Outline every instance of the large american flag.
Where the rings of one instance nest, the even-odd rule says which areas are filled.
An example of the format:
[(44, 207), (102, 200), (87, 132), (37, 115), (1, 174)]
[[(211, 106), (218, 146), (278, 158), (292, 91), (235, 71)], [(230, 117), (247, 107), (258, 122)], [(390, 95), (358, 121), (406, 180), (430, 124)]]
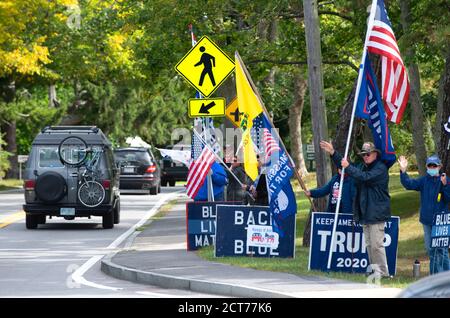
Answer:
[(191, 163), (187, 179), (187, 186), (186, 188), (188, 196), (193, 199), (196, 197), (199, 190), (203, 185), (206, 179), (206, 177), (212, 165), (215, 161), (215, 154), (211, 151), (209, 147), (204, 147), (199, 157)]
[(406, 69), (402, 60), (395, 36), (385, 8), (383, 0), (377, 0), (377, 9), (372, 28), (367, 32), (370, 32), (367, 47), (369, 52), (380, 55), (382, 64), (382, 76), (381, 80), (382, 88), (382, 98), (384, 102), (384, 106), (388, 120), (398, 124), (401, 120), (409, 98), (410, 85)]

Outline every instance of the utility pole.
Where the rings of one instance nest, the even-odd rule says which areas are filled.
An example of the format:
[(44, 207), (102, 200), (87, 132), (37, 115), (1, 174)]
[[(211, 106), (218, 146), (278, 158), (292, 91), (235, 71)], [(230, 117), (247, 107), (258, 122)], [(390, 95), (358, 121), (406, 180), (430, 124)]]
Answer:
[[(320, 39), (320, 27), (319, 22), (317, 0), (303, 0), (304, 13), (304, 17), (307, 51), (308, 73), (308, 80), (311, 110), (316, 167), (316, 180), (319, 187), (324, 185), (331, 178), (330, 163), (330, 157), (323, 151), (322, 151), (319, 144), (321, 140), (329, 141), (328, 134), (328, 129), (327, 122), (323, 80), (322, 61)], [(322, 199), (318, 200), (318, 211), (324, 211), (326, 207), (326, 199)]]

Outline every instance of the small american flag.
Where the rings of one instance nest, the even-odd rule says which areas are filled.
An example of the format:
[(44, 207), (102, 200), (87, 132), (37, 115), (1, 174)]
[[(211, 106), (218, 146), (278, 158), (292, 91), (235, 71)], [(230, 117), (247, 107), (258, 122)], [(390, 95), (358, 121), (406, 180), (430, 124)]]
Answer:
[(203, 185), (205, 181), (207, 174), (215, 160), (215, 154), (211, 151), (209, 147), (204, 147), (199, 157), (190, 164), (187, 180), (187, 186), (186, 188), (188, 196), (193, 199), (195, 198), (199, 190)]
[[(198, 135), (193, 132), (192, 131), (191, 146), (191, 156), (192, 160), (195, 160), (200, 156), (204, 146)], [(194, 125), (193, 129), (199, 132), (199, 133), (201, 137), (203, 125), (202, 124), (202, 119), (200, 118), (195, 118), (194, 121)]]
[(410, 85), (406, 69), (402, 60), (395, 36), (385, 8), (383, 0), (377, 0), (377, 11), (374, 20), (373, 26), (370, 31), (369, 40), (367, 46), (369, 52), (380, 55), (382, 64), (382, 98), (384, 102), (384, 107), (389, 120), (398, 124), (401, 120), (409, 98)]
[(281, 150), (279, 146), (279, 144), (273, 136), (268, 128), (264, 128), (263, 131), (263, 138), (265, 153), (265, 161), (267, 162), (271, 156), (273, 152)]
[(202, 127), (206, 127), (203, 131), (203, 138), (208, 144), (216, 154), (222, 157), (222, 147), (219, 143), (216, 137), (216, 128), (214, 127), (214, 123), (213, 118), (204, 118), (205, 122)]
[(189, 29), (191, 36), (191, 40), (192, 46), (195, 46), (197, 42), (197, 40), (195, 36), (193, 31), (193, 27), (192, 24), (189, 24)]
[(250, 131), (251, 136), (254, 144), (259, 153), (262, 148), (261, 138), (262, 126), (262, 118), (263, 114), (262, 114), (258, 116), (253, 120), (253, 125)]

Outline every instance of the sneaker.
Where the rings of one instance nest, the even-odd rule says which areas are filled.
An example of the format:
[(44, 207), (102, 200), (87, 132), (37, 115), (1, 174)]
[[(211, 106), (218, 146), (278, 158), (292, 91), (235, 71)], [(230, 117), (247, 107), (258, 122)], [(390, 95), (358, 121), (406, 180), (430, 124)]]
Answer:
[(392, 275), (388, 275), (386, 276), (382, 276), (382, 280), (391, 280), (395, 277)]

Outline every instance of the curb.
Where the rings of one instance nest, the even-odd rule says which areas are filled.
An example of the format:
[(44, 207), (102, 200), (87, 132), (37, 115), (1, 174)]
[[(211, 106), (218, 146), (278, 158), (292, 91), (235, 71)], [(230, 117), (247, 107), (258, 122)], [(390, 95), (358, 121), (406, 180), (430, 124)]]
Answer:
[[(252, 298), (291, 298), (291, 295), (272, 291), (260, 288), (237, 285), (185, 278), (152, 272), (148, 272), (116, 264), (112, 260), (115, 255), (122, 251), (129, 249), (136, 238), (142, 232), (136, 232), (129, 236), (125, 243), (125, 247), (108, 254), (101, 259), (101, 271), (107, 275), (119, 279), (141, 284), (157, 286), (167, 288), (189, 290), (196, 292), (214, 294), (225, 296)], [(153, 223), (147, 221), (145, 224)], [(164, 206), (163, 204), (160, 208)]]
[(285, 294), (263, 289), (231, 284), (184, 278), (152, 272), (148, 272), (122, 266), (112, 262), (112, 259), (119, 251), (104, 256), (101, 262), (101, 271), (110, 276), (119, 279), (141, 284), (154, 285), (165, 288), (190, 290), (196, 292), (215, 294), (234, 297), (257, 298), (291, 298), (290, 294)]

